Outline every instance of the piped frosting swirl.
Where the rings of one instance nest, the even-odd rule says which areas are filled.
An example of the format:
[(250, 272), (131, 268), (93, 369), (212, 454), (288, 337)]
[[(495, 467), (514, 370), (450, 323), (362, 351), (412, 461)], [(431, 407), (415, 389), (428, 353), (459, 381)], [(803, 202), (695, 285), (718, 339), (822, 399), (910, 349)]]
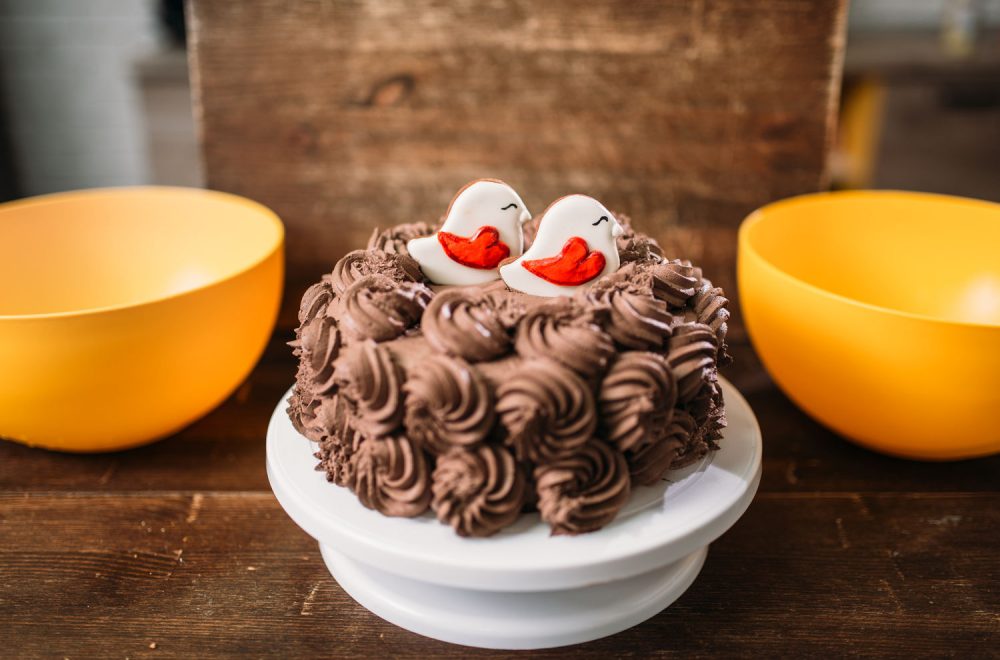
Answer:
[(715, 333), (720, 353), (720, 361), (724, 362), (728, 361), (728, 355), (725, 355), (725, 341), (728, 330), (728, 322), (730, 315), (728, 308), (729, 302), (721, 288), (715, 287), (709, 280), (704, 280), (702, 285), (694, 294), (692, 300), (693, 310), (698, 322), (707, 325)]
[(325, 276), (322, 280), (310, 286), (303, 295), (300, 304), (298, 315), (298, 319), (301, 324), (305, 323), (314, 318), (325, 315), (328, 308), (334, 299), (334, 294), (329, 277)]
[(365, 276), (378, 275), (387, 276), (398, 282), (406, 281), (423, 282), (423, 277), (418, 264), (409, 255), (391, 254), (377, 250), (355, 250), (347, 254), (338, 261), (329, 278), (330, 284), (334, 292), (341, 295), (354, 283)]
[(673, 371), (679, 390), (679, 399), (683, 404), (694, 398), (705, 382), (709, 372), (714, 366), (717, 349), (716, 336), (710, 327), (700, 323), (686, 323), (676, 327), (670, 341), (667, 359)]
[(507, 449), (493, 445), (480, 445), (467, 450), (457, 449), (439, 457), (433, 475), (432, 491), (433, 495), (432, 505), (439, 520), (448, 524), (461, 536), (487, 537), (515, 522), (519, 516), (525, 501), (526, 479), (522, 469)]
[(596, 414), (593, 396), (589, 387), (578, 375), (552, 361), (537, 359), (526, 363), (498, 386), (496, 408), (506, 432), (505, 443), (512, 447), (518, 460), (547, 461), (573, 454), (594, 435), (596, 427)]
[(397, 429), (402, 422), (404, 411), (402, 386), (405, 380), (405, 375), (386, 347), (369, 340), (356, 343), (349, 347), (337, 361), (335, 367), (335, 377), (340, 393), (348, 404), (355, 419), (354, 426), (368, 437), (387, 435)]
[(546, 358), (554, 360), (587, 378), (591, 378), (604, 371), (615, 351), (611, 338), (595, 320), (595, 313), (571, 299), (565, 298), (556, 298), (533, 309), (525, 314), (518, 326), (515, 344), (518, 354), (526, 358), (539, 359)]
[(424, 335), (430, 344), (439, 352), (464, 358), (472, 362), (477, 362), (495, 359), (510, 351), (511, 339), (496, 313), (493, 299), (486, 295), (459, 289), (452, 289), (438, 293), (423, 313), (421, 324)]
[(696, 426), (692, 417), (685, 410), (674, 411), (671, 421), (663, 428), (660, 436), (653, 441), (625, 454), (633, 482), (637, 485), (652, 485), (661, 479), (668, 470), (679, 467), (690, 443)]
[(623, 451), (633, 450), (655, 442), (671, 419), (677, 396), (677, 388), (670, 366), (661, 355), (649, 352), (625, 352), (617, 359), (602, 382), (598, 398), (605, 438)]
[(669, 339), (674, 318), (668, 311), (665, 303), (626, 280), (614, 277), (604, 277), (590, 288), (582, 290), (579, 295), (592, 304), (608, 310), (608, 321), (605, 325), (608, 334), (620, 345), (626, 348), (640, 350), (662, 347)]
[(664, 302), (672, 309), (682, 309), (695, 292), (700, 283), (700, 279), (696, 278), (694, 267), (675, 260), (661, 263), (645, 262), (632, 262), (622, 267), (614, 276), (626, 280)]
[(405, 437), (389, 436), (389, 437), (365, 439), (351, 456), (352, 470), (352, 481), (350, 486), (364, 506), (388, 516), (413, 517), (426, 511), (431, 501), (430, 478), (430, 469), (425, 455)]
[(344, 332), (352, 339), (372, 339), (376, 341), (386, 341), (397, 337), (417, 323), (433, 295), (429, 288), (418, 282), (398, 282), (384, 275), (369, 275), (360, 278), (352, 283), (338, 300), (338, 312)]
[(667, 438), (675, 438), (680, 444), (677, 454), (668, 468), (677, 469), (687, 466), (704, 456), (710, 448), (709, 444), (694, 418), (684, 410), (677, 410), (673, 420), (667, 430)]
[(368, 250), (379, 250), (386, 253), (393, 254), (408, 255), (407, 243), (414, 238), (428, 236), (434, 233), (434, 227), (423, 222), (396, 225), (383, 230), (375, 229), (368, 242), (367, 246)]
[(354, 464), (351, 459), (353, 455), (359, 448), (364, 439), (350, 424), (347, 407), (340, 396), (335, 395), (324, 401), (320, 413), (316, 417), (316, 424), (322, 429), (321, 436), (315, 456), (320, 461), (315, 470), (325, 472), (327, 480), (342, 486), (348, 486), (353, 483), (354, 473)]
[(462, 359), (438, 355), (421, 362), (419, 368), (413, 371), (406, 383), (405, 424), (407, 435), (419, 445), (434, 454), (443, 454), (455, 447), (464, 447), (484, 441), (493, 429), (495, 410), (492, 390), (476, 370)]
[(305, 375), (305, 386), (313, 396), (319, 396), (331, 392), (334, 387), (334, 362), (338, 358), (342, 343), (341, 334), (336, 321), (325, 315), (320, 315), (306, 321), (298, 330), (298, 339), (293, 343)]
[(590, 439), (570, 456), (538, 465), (534, 471), (538, 500), (537, 505), (542, 518), (550, 525), (553, 535), (578, 534), (596, 530), (610, 523), (628, 500), (630, 489), (629, 473), (625, 457), (602, 440)]

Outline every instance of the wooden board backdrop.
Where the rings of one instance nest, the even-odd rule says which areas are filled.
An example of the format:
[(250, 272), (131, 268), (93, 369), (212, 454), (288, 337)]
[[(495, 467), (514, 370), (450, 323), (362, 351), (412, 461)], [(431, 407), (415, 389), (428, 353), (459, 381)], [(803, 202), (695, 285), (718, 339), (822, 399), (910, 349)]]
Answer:
[(278, 0), (194, 0), (189, 8), (196, 113), (201, 125), (208, 186), (252, 197), (276, 209), (287, 225), (290, 282), (314, 280), (348, 250), (363, 246), (374, 225), (439, 218), (453, 193), (468, 180), (492, 175), (512, 183), (535, 214), (560, 195), (583, 191), (632, 216), (638, 227), (657, 237), (670, 251), (702, 262), (709, 274), (732, 293), (736, 228), (748, 211), (771, 200), (823, 187), (826, 155), (832, 137), (843, 49), (846, 0), (566, 0), (487, 2), (472, 0), (376, 0), (289, 2)]

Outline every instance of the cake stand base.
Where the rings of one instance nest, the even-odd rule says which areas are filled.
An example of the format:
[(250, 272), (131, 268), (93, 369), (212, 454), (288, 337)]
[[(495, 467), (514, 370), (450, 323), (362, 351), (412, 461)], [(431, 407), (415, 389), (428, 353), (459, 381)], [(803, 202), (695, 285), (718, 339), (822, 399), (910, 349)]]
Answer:
[(718, 450), (648, 486), (634, 487), (631, 497), (613, 521), (600, 530), (577, 536), (555, 536), (537, 512), (523, 514), (515, 523), (488, 538), (463, 538), (435, 518), (432, 510), (413, 518), (393, 518), (365, 508), (350, 490), (327, 483), (324, 473), (316, 471), (315, 445), (305, 440), (291, 425), (284, 400), (275, 409), (267, 436), (267, 474), (277, 499), (291, 518), (318, 542), (329, 570), (347, 593), (377, 615), (405, 629), (443, 641), (470, 646), (512, 650), (554, 647), (583, 642), (617, 633), (650, 618), (674, 602), (696, 580), (710, 544), (738, 520), (752, 500), (760, 479), (762, 448), (760, 431), (749, 405), (728, 382), (720, 378), (729, 422)]
[(380, 617), (407, 630), (446, 642), (484, 648), (512, 650), (549, 648), (590, 641), (625, 630), (661, 612), (683, 594), (699, 574), (707, 554), (706, 546), (670, 565), (622, 580), (571, 589), (525, 593), (488, 591), (441, 586), (395, 575), (352, 560), (320, 543), (322, 557), (337, 582), (356, 601)]

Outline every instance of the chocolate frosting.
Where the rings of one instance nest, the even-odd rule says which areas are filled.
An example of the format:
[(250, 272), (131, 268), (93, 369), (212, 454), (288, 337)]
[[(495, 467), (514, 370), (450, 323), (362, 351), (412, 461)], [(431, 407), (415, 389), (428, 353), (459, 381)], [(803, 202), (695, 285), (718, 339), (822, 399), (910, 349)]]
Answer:
[(334, 296), (329, 277), (324, 276), (322, 280), (310, 286), (304, 294), (300, 304), (298, 315), (298, 319), (301, 324), (319, 316), (325, 315), (329, 306), (333, 302)]
[(477, 362), (495, 359), (509, 352), (511, 347), (511, 340), (496, 311), (495, 299), (470, 287), (466, 289), (450, 289), (438, 293), (428, 306), (421, 320), (421, 327), (428, 342), (437, 350), (443, 353), (461, 357), (472, 362)]
[(592, 437), (596, 428), (596, 410), (590, 387), (575, 373), (550, 360), (536, 359), (524, 364), (500, 384), (497, 390), (497, 411), (506, 430), (505, 444), (511, 446), (518, 460), (546, 461), (571, 455)]
[(548, 302), (540, 305), (525, 314), (518, 326), (515, 344), (518, 353), (527, 358), (538, 359), (547, 358), (552, 359), (587, 378), (591, 378), (604, 371), (616, 351), (610, 336), (604, 332), (596, 321), (595, 310), (589, 309), (569, 298), (555, 298)]
[(632, 262), (621, 268), (615, 275), (630, 282), (665, 303), (672, 309), (682, 309), (694, 294), (701, 281), (695, 275), (695, 268), (675, 260), (668, 262), (657, 263), (649, 262)]
[(365, 439), (351, 457), (353, 477), (350, 485), (364, 506), (388, 516), (413, 517), (426, 511), (431, 501), (430, 472), (426, 456), (405, 437), (391, 436), (390, 437)]
[(435, 230), (432, 225), (422, 222), (397, 225), (384, 230), (375, 229), (368, 242), (367, 248), (377, 250), (390, 254), (408, 255), (407, 244), (412, 239), (433, 234)]
[[(693, 310), (698, 322), (709, 326), (716, 335), (717, 343), (720, 348), (720, 353), (724, 354), (725, 342), (730, 314), (728, 310), (728, 299), (724, 297), (722, 288), (714, 287), (710, 281), (704, 280), (702, 285), (694, 294), (692, 301)], [(724, 360), (729, 357), (725, 355)]]
[(630, 493), (630, 484), (628, 468), (624, 455), (601, 440), (590, 439), (570, 456), (538, 465), (534, 471), (538, 500), (538, 506), (542, 519), (549, 523), (553, 535), (578, 534), (596, 530), (611, 522), (627, 501)]
[(515, 522), (520, 514), (525, 500), (526, 480), (522, 469), (508, 450), (497, 445), (480, 445), (467, 450), (457, 449), (439, 457), (433, 475), (432, 491), (433, 495), (432, 505), (439, 520), (448, 524), (461, 536), (487, 537)]
[(318, 396), (331, 392), (334, 386), (334, 362), (338, 357), (341, 346), (341, 334), (336, 322), (332, 318), (321, 315), (308, 320), (300, 327), (297, 341), (293, 343), (305, 376), (306, 386), (311, 395)]
[(677, 396), (677, 388), (670, 366), (661, 355), (649, 352), (627, 352), (620, 355), (602, 382), (598, 398), (605, 438), (623, 451), (634, 450), (655, 442), (671, 419)]
[(365, 435), (371, 437), (386, 435), (398, 428), (403, 420), (403, 393), (402, 388), (405, 378), (403, 371), (393, 359), (391, 353), (382, 345), (368, 340), (353, 344), (335, 363), (335, 380), (355, 419), (354, 426)]
[(667, 439), (674, 439), (680, 444), (677, 454), (668, 469), (677, 469), (688, 465), (704, 456), (709, 449), (709, 445), (693, 417), (684, 410), (677, 410), (672, 421), (665, 434)]
[(605, 328), (610, 336), (622, 347), (639, 350), (662, 347), (669, 339), (674, 320), (665, 303), (625, 279), (614, 277), (604, 277), (588, 289), (583, 289), (578, 296), (596, 306), (603, 307), (609, 311)]
[(434, 294), (422, 283), (408, 281), (398, 282), (385, 275), (369, 275), (360, 278), (347, 288), (337, 303), (338, 312), (344, 332), (353, 339), (373, 339), (377, 341), (386, 341), (397, 337), (417, 323)]
[(662, 248), (653, 240), (645, 236), (633, 235), (629, 238), (624, 235), (617, 239), (617, 247), (621, 263), (626, 264), (634, 262), (643, 262), (660, 263), (664, 258)]
[(373, 234), (368, 250), (351, 252), (303, 295), (293, 349), (300, 362), (288, 412), (297, 431), (318, 444), (316, 457), (328, 480), (353, 489), (364, 505), (390, 515), (415, 516), (432, 504), (438, 517), (464, 536), (487, 536), (512, 523), (520, 511), (538, 509), (557, 535), (591, 531), (609, 522), (626, 501), (631, 485), (655, 483), (665, 472), (696, 460), (715, 447), (727, 420), (715, 367), (726, 360), (725, 339), (729, 314), (724, 294), (687, 261), (667, 261), (654, 241), (631, 230), (625, 217), (616, 214), (627, 233), (618, 240), (623, 266), (573, 297), (542, 298), (511, 291), (502, 281), (466, 287), (426, 286), (418, 266), (406, 253), (407, 240), (433, 232), (429, 224), (404, 225)]
[(348, 486), (353, 483), (354, 473), (354, 463), (350, 460), (364, 439), (349, 422), (347, 407), (341, 397), (336, 395), (324, 401), (320, 413), (314, 419), (314, 427), (319, 429), (321, 437), (315, 457), (320, 460), (315, 470), (325, 472), (327, 480), (342, 486)]
[(424, 278), (417, 262), (407, 255), (399, 254), (391, 254), (378, 250), (355, 250), (347, 254), (338, 261), (329, 278), (330, 284), (334, 292), (341, 295), (360, 278), (371, 275), (381, 275), (389, 277), (395, 281), (405, 281), (422, 282)]
[(674, 411), (670, 422), (662, 428), (661, 433), (654, 441), (641, 446), (634, 450), (625, 453), (633, 483), (639, 485), (654, 485), (670, 469), (683, 466), (688, 463), (687, 457), (683, 458), (691, 441), (695, 426), (693, 418), (684, 410)]
[(484, 288), (485, 295), (492, 301), (494, 313), (504, 327), (508, 329), (516, 328), (528, 310), (531, 297), (526, 294), (509, 290), (502, 281), (498, 280), (497, 282)]
[(319, 401), (311, 396), (301, 382), (302, 378), (302, 367), (300, 366), (297, 375), (296, 383), (291, 393), (286, 411), (295, 430), (312, 441), (318, 442), (323, 438), (314, 432), (311, 427)]
[(420, 367), (411, 374), (404, 387), (406, 395), (405, 412), (405, 425), (408, 436), (421, 447), (435, 454), (442, 454), (455, 447), (469, 446), (485, 440), (492, 430), (495, 417), (495, 409), (492, 391), (480, 374), (463, 359), (437, 355), (421, 362)]
[(714, 368), (717, 349), (716, 336), (710, 327), (701, 323), (686, 323), (676, 327), (670, 341), (667, 359), (673, 371), (679, 390), (679, 400), (683, 403), (692, 400), (702, 387), (710, 370)]

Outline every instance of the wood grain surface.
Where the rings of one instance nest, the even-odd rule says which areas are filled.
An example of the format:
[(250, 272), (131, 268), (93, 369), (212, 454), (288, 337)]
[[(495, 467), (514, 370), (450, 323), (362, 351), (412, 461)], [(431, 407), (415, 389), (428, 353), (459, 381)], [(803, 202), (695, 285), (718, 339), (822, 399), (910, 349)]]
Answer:
[[(233, 657), (472, 657), (509, 655), (438, 643), (387, 624), (351, 600), (328, 574), (315, 543), (284, 514), (268, 489), (264, 467), (264, 434), (270, 413), (294, 377), (294, 362), (284, 342), (291, 333), (291, 318), (285, 317), (262, 361), (245, 384), (222, 407), (178, 435), (148, 447), (114, 454), (91, 456), (56, 454), (0, 441), (0, 655), (6, 657), (192, 658)], [(527, 654), (540, 657), (751, 656), (995, 656), (1000, 636), (1000, 457), (944, 464), (915, 463), (886, 458), (852, 446), (813, 423), (774, 388), (743, 338), (734, 338), (735, 364), (726, 374), (746, 396), (760, 421), (764, 437), (764, 471), (759, 493), (744, 517), (712, 546), (702, 575), (679, 601), (649, 621), (616, 636), (574, 647)]]
[(469, 179), (491, 175), (511, 182), (536, 214), (558, 196), (582, 191), (631, 216), (672, 251), (704, 263), (728, 289), (732, 288), (736, 226), (750, 210), (768, 201), (821, 188), (833, 126), (844, 39), (845, 0), (598, 0), (592, 1), (370, 0), (313, 2), (195, 0), (190, 4), (191, 66), (209, 187), (245, 194), (274, 208), (287, 223), (289, 266), (294, 275), (318, 276), (336, 258), (366, 240), (373, 226), (418, 220), (437, 221), (454, 192)]
[[(435, 218), (465, 179), (498, 175), (518, 187), (535, 212), (563, 192), (588, 191), (631, 215), (677, 254), (703, 261), (709, 274), (729, 286), (735, 225), (758, 203), (821, 186), (842, 48), (843, 0), (569, 2), (440, 0), (309, 2), (195, 0), (192, 6), (193, 68), (210, 186), (256, 197), (279, 211), (289, 227), (290, 291), (275, 335), (253, 374), (219, 409), (175, 436), (145, 448), (94, 457), (56, 454), (0, 441), (0, 656), (73, 658), (356, 657), (502, 657), (507, 655), (438, 643), (387, 624), (351, 600), (328, 574), (315, 543), (284, 514), (268, 489), (264, 465), (264, 433), (272, 410), (293, 380), (295, 365), (289, 347), (298, 293), (347, 250), (359, 247), (376, 224)], [(726, 373), (755, 409), (764, 434), (764, 471), (759, 493), (744, 517), (713, 545), (701, 577), (672, 607), (629, 631), (576, 647), (526, 654), (539, 657), (756, 656), (996, 657), (1000, 636), (1000, 457), (944, 464), (904, 462), (861, 450), (814, 423), (782, 396), (764, 372), (736, 322), (732, 325), (735, 365)]]

